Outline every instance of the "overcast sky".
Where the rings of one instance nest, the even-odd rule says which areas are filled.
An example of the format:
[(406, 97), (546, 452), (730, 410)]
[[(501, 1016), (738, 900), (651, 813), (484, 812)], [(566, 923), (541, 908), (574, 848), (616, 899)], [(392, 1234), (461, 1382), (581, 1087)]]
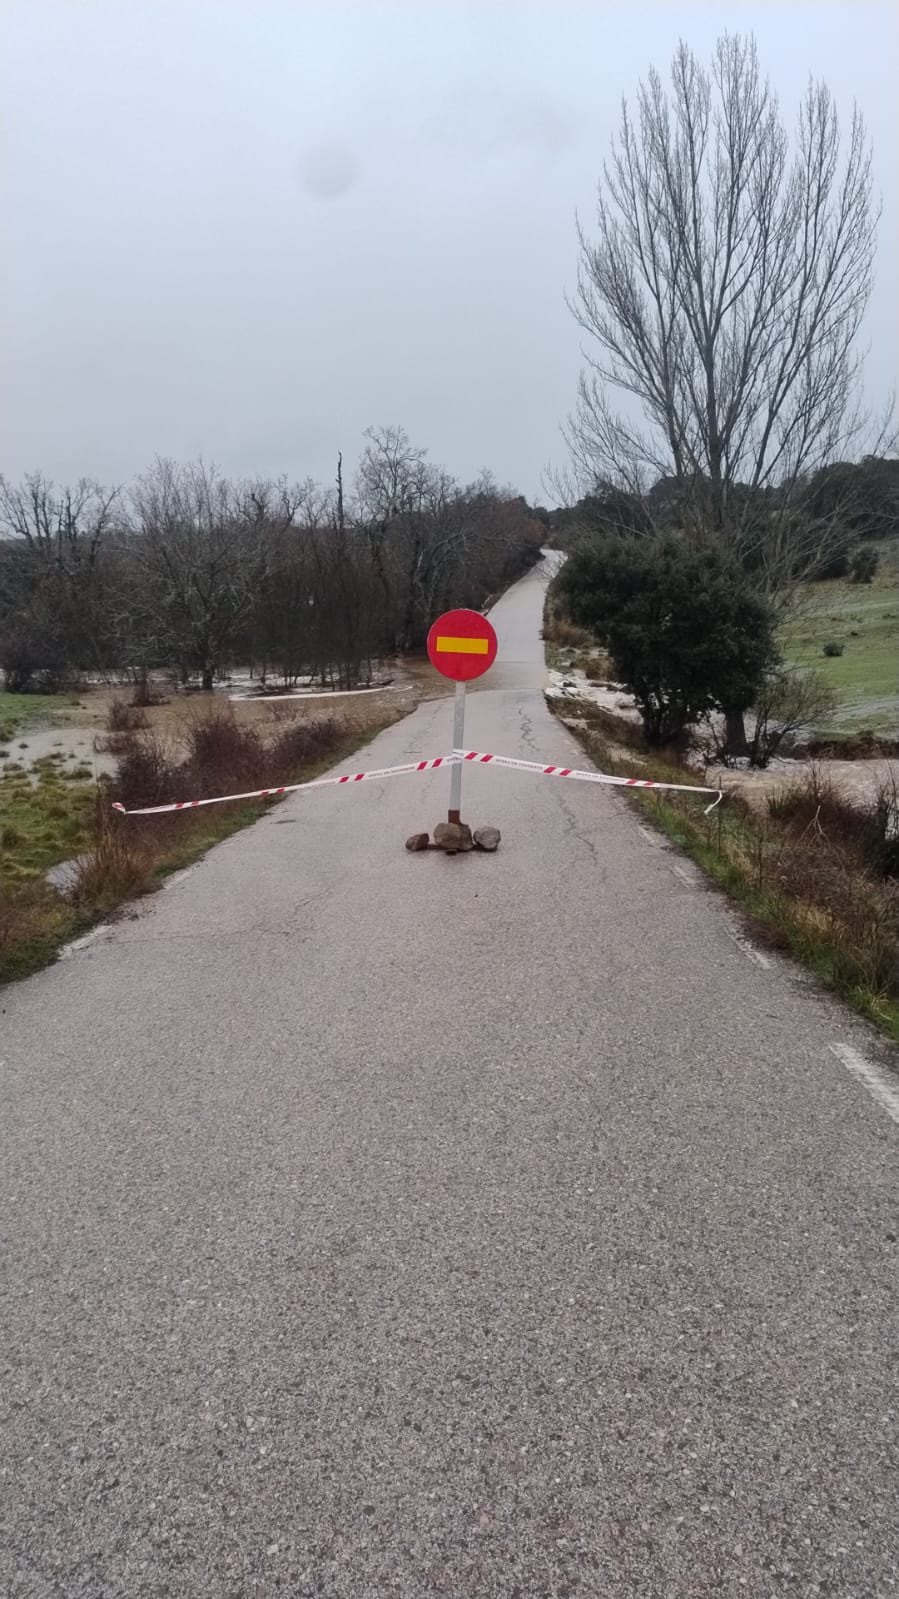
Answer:
[(857, 98), (874, 137), (876, 182), (884, 197), (876, 289), (869, 316), (869, 392), (878, 400), (897, 378), (899, 4), (876, 4), (673, 4), (418, 0), (404, 5), (367, 0), (0, 0), (2, 299), (0, 303), (0, 471), (12, 477), (38, 466), (60, 481), (86, 474), (121, 482), (160, 454), (207, 457), (229, 472), (332, 478), (338, 447), (353, 465), (367, 424), (396, 421), (462, 479), (486, 466), (534, 499), (545, 464), (565, 456), (557, 430), (576, 393), (580, 336), (563, 302), (576, 277), (575, 209), (591, 217), (597, 178), (621, 105), (652, 62), (666, 70), (679, 35), (706, 57), (722, 28), (750, 29), (791, 124), (809, 73), (826, 78), (846, 116)]

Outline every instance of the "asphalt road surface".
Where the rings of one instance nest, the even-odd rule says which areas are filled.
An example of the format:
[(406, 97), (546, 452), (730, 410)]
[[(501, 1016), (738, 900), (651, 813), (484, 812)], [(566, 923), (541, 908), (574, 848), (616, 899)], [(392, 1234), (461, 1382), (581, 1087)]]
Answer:
[[(503, 830), (496, 856), (406, 855), (403, 838), (445, 814), (447, 773), (294, 797), (58, 966), (0, 995), (2, 1255), (0, 1303), (0, 1592), (8, 1599), (254, 1596), (665, 1599), (815, 1595), (872, 1599), (899, 1593), (897, 1124), (832, 1048), (863, 1070), (879, 1049), (868, 1030), (780, 958), (759, 963), (728, 908), (607, 789), (504, 772), (466, 770), (462, 814)], [(497, 606), (502, 658), (469, 706), (470, 745), (570, 764), (581, 757), (541, 700), (541, 575), (533, 572)], [(430, 702), (350, 763), (382, 766), (449, 747), (452, 705)]]

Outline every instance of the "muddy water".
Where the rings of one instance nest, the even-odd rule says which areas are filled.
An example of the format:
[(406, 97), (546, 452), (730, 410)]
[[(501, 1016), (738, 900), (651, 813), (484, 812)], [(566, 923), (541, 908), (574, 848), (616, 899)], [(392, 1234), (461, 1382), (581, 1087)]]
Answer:
[[(776, 756), (765, 770), (696, 765), (709, 782), (740, 793), (754, 807), (762, 809), (771, 795), (805, 780), (813, 763), (824, 772), (840, 793), (859, 803), (871, 802), (883, 787), (899, 786), (899, 759), (881, 757), (855, 760), (821, 759), (815, 763)], [(578, 717), (578, 703), (597, 705), (619, 717), (623, 722), (638, 723), (640, 718), (631, 699), (619, 688), (589, 683), (581, 671), (550, 671), (547, 697), (567, 723), (585, 725)], [(635, 760), (634, 752), (622, 746), (614, 752)], [(639, 758), (651, 765), (651, 755)]]
[[(355, 695), (320, 693), (297, 699), (275, 697), (261, 702), (244, 696), (257, 685), (237, 680), (207, 693), (174, 696), (166, 703), (150, 707), (144, 712), (148, 728), (177, 750), (185, 747), (190, 728), (213, 713), (231, 713), (239, 723), (255, 725), (264, 738), (275, 737), (290, 723), (328, 717), (360, 728), (379, 723), (397, 712), (411, 711), (422, 693), (416, 683), (398, 677), (393, 684)], [(122, 688), (97, 687), (86, 692), (81, 704), (37, 717), (8, 741), (6, 757), (0, 757), (0, 776), (13, 762), (29, 770), (46, 757), (61, 757), (60, 764), (65, 771), (84, 764), (94, 776), (115, 773), (116, 758), (95, 748), (104, 737), (112, 700), (125, 698)]]
[(873, 800), (882, 788), (894, 786), (899, 790), (899, 760), (882, 758), (847, 761), (823, 759), (815, 763), (776, 757), (764, 771), (715, 767), (706, 769), (708, 780), (740, 793), (750, 804), (761, 806), (765, 804), (769, 796), (804, 780), (813, 765), (829, 779), (836, 790), (848, 799), (864, 804)]
[(8, 764), (15, 762), (30, 770), (36, 761), (55, 756), (63, 756), (63, 769), (71, 769), (82, 764), (90, 768), (93, 776), (115, 771), (115, 761), (110, 755), (96, 752), (94, 746), (97, 730), (91, 727), (38, 726), (24, 731), (13, 739), (6, 759), (0, 759), (0, 776)]

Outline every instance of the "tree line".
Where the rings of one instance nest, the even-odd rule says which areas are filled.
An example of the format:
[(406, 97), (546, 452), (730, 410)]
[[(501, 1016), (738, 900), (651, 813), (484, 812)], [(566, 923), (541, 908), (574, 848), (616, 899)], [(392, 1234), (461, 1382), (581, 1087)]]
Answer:
[[(789, 599), (797, 583), (848, 577), (864, 584), (876, 574), (880, 542), (899, 536), (899, 459), (870, 454), (857, 462), (832, 462), (791, 488), (791, 515), (783, 517), (779, 487), (752, 490), (746, 483), (732, 484), (730, 494), (741, 501), (740, 537), (723, 538), (745, 573), (757, 581), (771, 599)], [(682, 484), (675, 478), (663, 475), (642, 494), (600, 481), (570, 504), (547, 513), (548, 525), (557, 544), (569, 549), (591, 537), (648, 536), (691, 530), (692, 511), (699, 494), (696, 483)]]
[(13, 485), (0, 476), (0, 666), (14, 692), (86, 676), (129, 676), (146, 691), (151, 674), (170, 669), (183, 685), (196, 678), (204, 688), (235, 663), (251, 667), (264, 682), (288, 685), (306, 676), (347, 689), (369, 680), (373, 663), (421, 647), (433, 617), (452, 605), (479, 607), (538, 560), (546, 527), (520, 496), (497, 485), (487, 471), (471, 484), (461, 484), (411, 441), (403, 428), (370, 428), (353, 484), (345, 490), (341, 459), (333, 487), (266, 479), (234, 480), (201, 461), (178, 463), (161, 458), (135, 482), (113, 490), (87, 479), (61, 490), (38, 472)]

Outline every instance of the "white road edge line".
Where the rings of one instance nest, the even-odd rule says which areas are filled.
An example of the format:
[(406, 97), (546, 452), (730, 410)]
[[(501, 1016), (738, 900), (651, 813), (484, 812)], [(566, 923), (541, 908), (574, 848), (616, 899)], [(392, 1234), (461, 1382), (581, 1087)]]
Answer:
[(699, 880), (698, 874), (686, 867), (679, 864), (674, 864), (671, 869), (683, 882), (692, 887), (698, 886)]
[(866, 1087), (871, 1096), (890, 1116), (899, 1126), (899, 1090), (887, 1075), (866, 1059), (861, 1052), (849, 1045), (841, 1043), (832, 1043), (828, 1047), (842, 1065)]
[(659, 843), (659, 838), (648, 829), (638, 824), (638, 831), (647, 843), (653, 847), (657, 847)]
[(762, 969), (767, 971), (773, 964), (771, 959), (753, 946), (748, 940), (738, 933), (731, 931), (728, 935), (740, 952)]
[(111, 924), (100, 923), (80, 938), (61, 947), (58, 958), (63, 959), (83, 949), (89, 945), (101, 934), (109, 929)]

